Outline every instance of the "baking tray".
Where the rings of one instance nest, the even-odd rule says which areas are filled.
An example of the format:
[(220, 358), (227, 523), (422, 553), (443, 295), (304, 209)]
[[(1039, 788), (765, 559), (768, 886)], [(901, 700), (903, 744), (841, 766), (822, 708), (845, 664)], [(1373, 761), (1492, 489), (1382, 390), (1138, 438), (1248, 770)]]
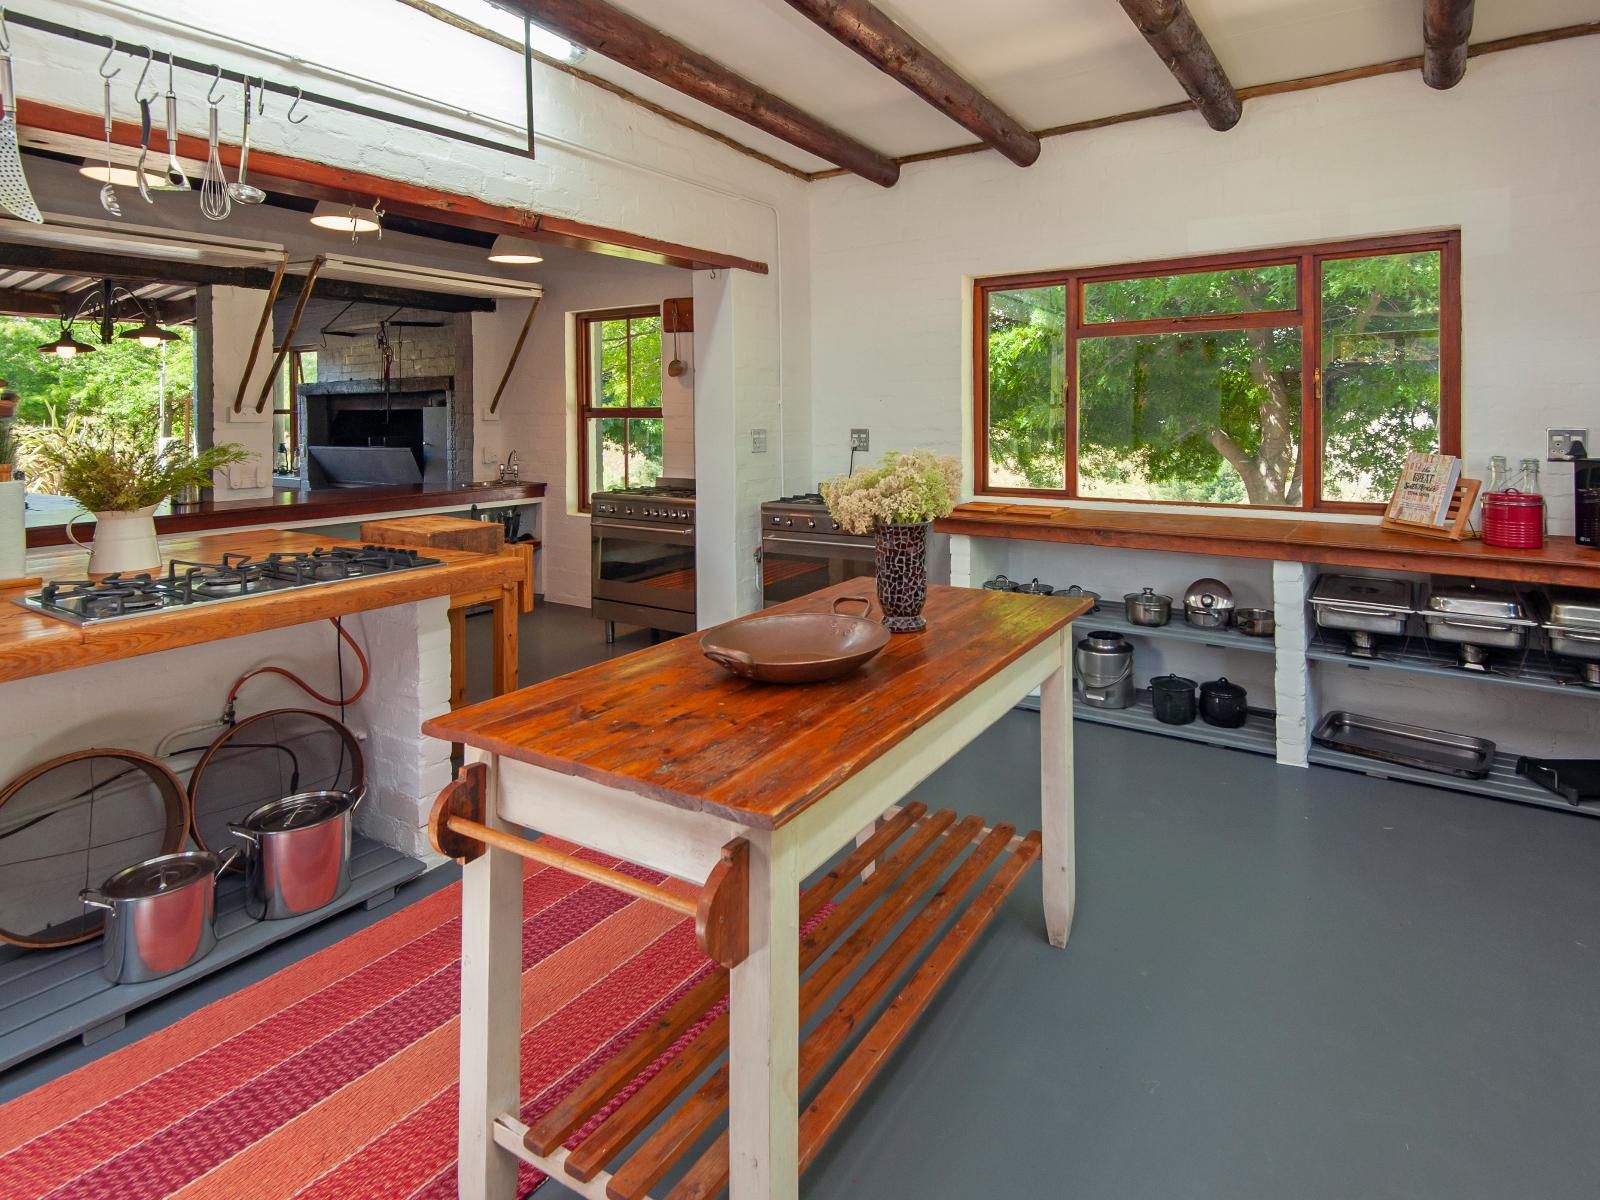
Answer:
[(1495, 756), (1495, 744), (1490, 740), (1442, 731), (1341, 711), (1327, 713), (1316, 729), (1312, 738), (1318, 745), (1386, 762), (1468, 779), (1482, 779), (1488, 775)]

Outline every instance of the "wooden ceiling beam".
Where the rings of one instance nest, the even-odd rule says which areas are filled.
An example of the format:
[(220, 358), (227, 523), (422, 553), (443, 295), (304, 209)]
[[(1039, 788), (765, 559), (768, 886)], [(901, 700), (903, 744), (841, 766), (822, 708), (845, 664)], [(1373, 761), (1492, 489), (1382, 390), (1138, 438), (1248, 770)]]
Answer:
[(1425, 83), (1430, 87), (1441, 90), (1452, 88), (1463, 78), (1467, 66), (1469, 42), (1474, 16), (1474, 0), (1426, 0), (1424, 15), (1424, 51), (1422, 72)]
[(1242, 114), (1242, 101), (1183, 0), (1121, 0), (1121, 5), (1214, 130), (1225, 131), (1236, 125)]
[(891, 158), (869, 148), (681, 42), (601, 0), (504, 0), (503, 6), (521, 12), (547, 30), (737, 118), (769, 134), (887, 188), (898, 180), (900, 166)]
[(0, 288), (0, 314), (7, 316), (46, 317), (61, 317), (63, 308), (64, 293), (14, 288)]
[(788, 4), (842, 43), (1018, 165), (1025, 168), (1036, 161), (1041, 151), (1040, 139), (869, 0), (787, 0)]

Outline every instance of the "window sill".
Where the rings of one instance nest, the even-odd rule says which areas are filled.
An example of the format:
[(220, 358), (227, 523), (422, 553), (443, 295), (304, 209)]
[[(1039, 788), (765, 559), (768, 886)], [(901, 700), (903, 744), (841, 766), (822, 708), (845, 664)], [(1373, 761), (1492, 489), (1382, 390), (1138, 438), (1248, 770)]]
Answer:
[(1391, 532), (1370, 519), (1359, 522), (1306, 518), (1301, 514), (1240, 516), (1097, 509), (975, 500), (959, 506), (934, 528), (947, 534), (1177, 552), (1467, 576), (1591, 588), (1600, 587), (1600, 551), (1577, 546), (1571, 537), (1551, 537), (1541, 550), (1512, 550), (1486, 546), (1479, 540), (1456, 542)]

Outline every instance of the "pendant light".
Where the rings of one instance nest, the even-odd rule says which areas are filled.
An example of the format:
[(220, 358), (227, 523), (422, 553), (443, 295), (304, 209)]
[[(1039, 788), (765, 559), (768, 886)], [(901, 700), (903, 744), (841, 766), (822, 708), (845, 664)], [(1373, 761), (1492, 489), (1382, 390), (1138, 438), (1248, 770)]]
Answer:
[(529, 265), (543, 262), (543, 256), (537, 252), (539, 248), (532, 241), (503, 234), (496, 237), (488, 255), (488, 261), (513, 265)]
[(354, 235), (362, 233), (381, 232), (381, 212), (375, 204), (370, 210), (358, 208), (355, 204), (343, 204), (333, 201), (324, 200), (317, 203), (309, 220), (316, 227)]
[(69, 323), (63, 322), (60, 334), (55, 340), (39, 346), (38, 351), (42, 354), (53, 353), (61, 359), (70, 359), (81, 353), (94, 353), (97, 348), (90, 344), (78, 341), (72, 336)]
[(178, 335), (159, 326), (153, 317), (147, 316), (142, 324), (134, 328), (121, 332), (118, 336), (125, 339), (136, 339), (141, 346), (152, 349), (159, 347), (162, 342), (176, 340)]

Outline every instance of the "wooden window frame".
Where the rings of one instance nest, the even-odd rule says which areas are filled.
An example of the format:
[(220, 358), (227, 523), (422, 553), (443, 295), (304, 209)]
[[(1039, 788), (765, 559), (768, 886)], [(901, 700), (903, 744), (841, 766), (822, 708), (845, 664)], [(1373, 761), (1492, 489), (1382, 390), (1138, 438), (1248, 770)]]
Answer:
[[(1173, 258), (1095, 268), (1046, 271), (977, 279), (973, 290), (974, 474), (976, 495), (1080, 500), (1078, 481), (1077, 342), (1085, 337), (1269, 327), (1301, 329), (1301, 502), (1297, 505), (1226, 504), (1221, 502), (1119, 499), (1105, 503), (1176, 505), (1271, 512), (1382, 513), (1384, 504), (1325, 500), (1321, 494), (1321, 265), (1327, 261), (1405, 253), (1440, 253), (1440, 452), (1461, 455), (1461, 315), (1459, 230), (1442, 230), (1418, 234), (1386, 236)], [(1062, 488), (1016, 488), (989, 483), (988, 315), (990, 293), (1050, 286), (1065, 288), (1064, 357), (1064, 482)], [(1084, 287), (1091, 283), (1289, 264), (1297, 267), (1297, 301), (1294, 309), (1117, 322), (1083, 323)]]
[[(577, 451), (579, 484), (578, 511), (586, 514), (590, 508), (591, 485), (588, 458), (588, 431), (591, 420), (607, 418), (624, 420), (624, 453), (626, 461), (628, 447), (627, 432), (632, 419), (664, 418), (661, 405), (636, 407), (632, 405), (632, 380), (631, 367), (632, 341), (631, 320), (663, 316), (660, 304), (597, 310), (579, 314), (577, 320), (578, 354), (578, 396)], [(591, 330), (594, 325), (617, 320), (629, 320), (627, 377), (629, 406), (619, 407), (595, 406), (593, 391), (595, 380)]]
[[(272, 410), (274, 416), (281, 415), (290, 417), (288, 425), (288, 447), (292, 461), (298, 461), (300, 456), (300, 424), (298, 418), (301, 398), (298, 392), (303, 382), (302, 356), (306, 351), (294, 350), (289, 353), (288, 394), (288, 408), (276, 408)], [(276, 449), (274, 445), (273, 452), (275, 457)]]

